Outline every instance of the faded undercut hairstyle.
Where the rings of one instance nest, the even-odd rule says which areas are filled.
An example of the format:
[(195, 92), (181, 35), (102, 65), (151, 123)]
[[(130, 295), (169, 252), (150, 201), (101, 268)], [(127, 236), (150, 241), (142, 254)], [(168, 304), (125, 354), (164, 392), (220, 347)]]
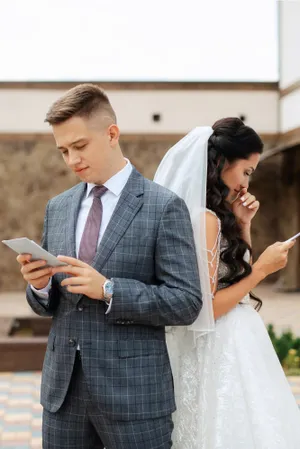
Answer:
[(115, 113), (105, 92), (99, 86), (91, 84), (79, 84), (69, 90), (52, 105), (47, 113), (45, 121), (51, 125), (56, 125), (64, 122), (73, 117), (90, 118), (98, 113), (105, 117), (110, 124), (116, 124), (117, 121)]

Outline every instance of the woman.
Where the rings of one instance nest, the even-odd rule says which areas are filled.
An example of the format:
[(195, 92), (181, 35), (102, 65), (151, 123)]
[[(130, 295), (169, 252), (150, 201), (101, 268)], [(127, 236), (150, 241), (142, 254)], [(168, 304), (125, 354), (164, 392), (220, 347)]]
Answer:
[(228, 118), (217, 121), (212, 127), (196, 128), (168, 152), (159, 167), (154, 180), (174, 191), (185, 200), (190, 210), (198, 256), (199, 271), (203, 296), (203, 309), (195, 323), (188, 328), (170, 328), (167, 338), (174, 377), (177, 408), (174, 418), (175, 428), (173, 436), (175, 449), (300, 449), (300, 413), (263, 322), (257, 312), (250, 303), (250, 291), (270, 274), (279, 270), (286, 265), (289, 250), (296, 242), (276, 243), (267, 248), (253, 265), (251, 258), (251, 222), (259, 208), (259, 201), (248, 191), (249, 179), (258, 164), (263, 145), (255, 131), (236, 118)]

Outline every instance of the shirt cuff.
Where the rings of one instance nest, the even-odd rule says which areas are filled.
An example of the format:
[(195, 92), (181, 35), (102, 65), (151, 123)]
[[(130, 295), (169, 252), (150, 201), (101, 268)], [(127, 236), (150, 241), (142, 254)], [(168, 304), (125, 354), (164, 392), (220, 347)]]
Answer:
[(41, 289), (37, 289), (31, 285), (30, 284), (31, 289), (39, 298), (44, 299), (49, 299), (49, 294), (52, 284), (52, 279), (50, 278), (48, 283), (47, 286)]
[(112, 306), (113, 298), (111, 298), (110, 302), (107, 302), (105, 301), (108, 306), (107, 310), (106, 310), (105, 314), (109, 314), (111, 310)]

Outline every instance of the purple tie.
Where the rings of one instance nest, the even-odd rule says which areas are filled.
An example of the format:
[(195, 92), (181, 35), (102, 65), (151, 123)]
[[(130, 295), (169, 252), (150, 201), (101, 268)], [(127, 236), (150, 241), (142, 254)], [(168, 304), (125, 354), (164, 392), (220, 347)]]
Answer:
[(94, 196), (92, 205), (89, 212), (80, 244), (79, 253), (79, 259), (86, 263), (91, 264), (95, 256), (97, 250), (97, 246), (99, 235), (102, 218), (103, 210), (101, 199), (101, 197), (107, 190), (106, 186), (95, 186), (92, 190), (93, 196)]

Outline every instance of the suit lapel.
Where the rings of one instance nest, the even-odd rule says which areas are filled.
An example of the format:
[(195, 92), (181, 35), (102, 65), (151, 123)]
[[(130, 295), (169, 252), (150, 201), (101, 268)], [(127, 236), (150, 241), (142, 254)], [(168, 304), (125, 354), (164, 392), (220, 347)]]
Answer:
[[(69, 213), (66, 229), (65, 239), (66, 243), (66, 249), (67, 251), (65, 255), (76, 258), (76, 226), (79, 212), (82, 200), (86, 190), (86, 183), (80, 183), (73, 194), (70, 198), (69, 203)], [(73, 304), (77, 304), (81, 297), (81, 295), (73, 294), (66, 292), (70, 299)], [(61, 280), (66, 277), (69, 277), (66, 275), (62, 275)]]
[(100, 243), (99, 247), (92, 265), (97, 271), (101, 271), (107, 260), (124, 234), (143, 203), (143, 199), (144, 183), (142, 175), (134, 169), (133, 170), (122, 192), (119, 200), (109, 223)]
[(66, 240), (67, 254), (68, 256), (76, 258), (76, 226), (79, 212), (82, 200), (86, 190), (86, 183), (79, 183), (78, 187), (70, 199), (71, 204), (70, 205), (70, 213), (68, 221), (68, 225), (66, 227)]

